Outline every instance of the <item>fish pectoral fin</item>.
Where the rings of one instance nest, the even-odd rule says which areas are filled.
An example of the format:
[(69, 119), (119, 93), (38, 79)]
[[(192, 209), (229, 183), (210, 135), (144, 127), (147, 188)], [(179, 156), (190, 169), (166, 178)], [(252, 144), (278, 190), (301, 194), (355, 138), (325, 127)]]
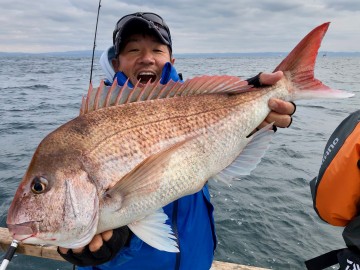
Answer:
[(242, 151), (238, 157), (227, 167), (219, 173), (214, 177), (215, 180), (219, 180), (228, 184), (232, 180), (239, 179), (240, 176), (249, 175), (254, 168), (258, 165), (268, 148), (273, 137), (274, 133), (273, 127), (273, 123), (271, 123), (259, 130), (254, 134), (250, 137), (250, 141)]
[(163, 211), (163, 209), (161, 209), (156, 212), (130, 224), (127, 225), (133, 233), (142, 240), (149, 245), (159, 250), (170, 252), (179, 252), (178, 246), (175, 235), (172, 230), (171, 226), (165, 223), (168, 217)]
[(122, 194), (124, 198), (124, 204), (128, 200), (133, 196), (145, 195), (157, 189), (161, 183), (157, 180), (160, 178), (170, 159), (171, 155), (185, 143), (195, 137), (191, 137), (184, 140), (176, 143), (168, 148), (145, 159), (127, 174), (118, 181), (107, 193), (109, 197), (116, 196), (116, 194)]

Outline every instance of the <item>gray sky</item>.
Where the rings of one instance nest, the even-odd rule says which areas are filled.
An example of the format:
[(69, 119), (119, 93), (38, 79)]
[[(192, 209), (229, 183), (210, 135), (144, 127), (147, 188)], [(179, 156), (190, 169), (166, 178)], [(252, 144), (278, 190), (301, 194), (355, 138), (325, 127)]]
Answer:
[[(169, 26), (173, 39), (173, 53), (224, 52), (268, 52), (289, 51), (313, 28), (327, 21), (332, 22), (320, 50), (325, 51), (360, 51), (360, 0), (181, 0), (177, 1), (163, 0), (133, 0), (129, 1), (109, 0), (102, 0), (101, 5), (97, 39), (97, 50), (103, 50), (112, 43), (112, 31), (118, 19), (124, 15), (139, 11), (149, 11), (157, 13), (163, 17)], [(1, 0), (0, 13), (0, 52), (52, 52), (61, 51), (92, 50), (95, 29), (98, 4), (98, 0)]]

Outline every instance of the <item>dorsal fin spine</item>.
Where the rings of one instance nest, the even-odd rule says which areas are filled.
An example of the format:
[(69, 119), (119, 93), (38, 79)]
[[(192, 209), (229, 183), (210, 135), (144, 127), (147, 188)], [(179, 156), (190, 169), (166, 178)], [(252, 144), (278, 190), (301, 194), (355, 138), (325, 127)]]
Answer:
[(93, 87), (91, 83), (90, 83), (87, 96), (86, 98), (85, 107), (84, 113), (87, 113), (89, 109), (89, 104), (91, 95), (93, 91)]
[(142, 89), (140, 93), (139, 94), (139, 95), (136, 100), (136, 102), (140, 101), (142, 100), (144, 95), (146, 92), (148, 88), (151, 83), (151, 81), (150, 79)]
[(115, 100), (114, 105), (118, 105), (121, 98), (123, 94), (124, 90), (127, 86), (129, 80), (127, 80), (124, 85), (123, 85), (119, 91), (119, 92)]
[(159, 84), (155, 83), (150, 83), (148, 87), (146, 89), (146, 93), (144, 90), (144, 93), (142, 97), (142, 100), (147, 101), (145, 100), (150, 100), (150, 98), (153, 92), (155, 87), (157, 87), (155, 86)]
[(175, 96), (171, 94), (173, 94), (174, 87), (175, 89), (177, 84), (178, 83), (174, 82), (168, 92), (166, 96), (165, 97), (165, 98), (169, 98)]
[(157, 89), (158, 91), (158, 87), (160, 83), (160, 81), (157, 81), (157, 82), (154, 86), (152, 90), (151, 90), (149, 95), (148, 100), (150, 100), (158, 98), (159, 91), (158, 93), (154, 93)]
[[(123, 103), (129, 103), (134, 99), (132, 99), (134, 95), (138, 92), (136, 91), (140, 83), (140, 81), (138, 81), (135, 85), (132, 90), (128, 95), (126, 101)], [(136, 98), (135, 99), (136, 101)]]
[(179, 90), (180, 94), (180, 96), (184, 96), (185, 89), (187, 89), (187, 87), (190, 83), (190, 80), (186, 80), (181, 86)]
[(118, 87), (117, 83), (117, 79), (116, 77), (114, 81), (111, 86), (111, 87), (108, 92), (105, 100), (105, 105), (103, 106), (107, 107), (111, 104), (110, 103), (111, 96), (116, 88)]
[(203, 81), (204, 81), (201, 86), (202, 89), (207, 89), (206, 93), (210, 92), (211, 87), (210, 89), (209, 85), (210, 85), (212, 81), (210, 77), (210, 79), (206, 78), (204, 78)]
[(96, 93), (94, 103), (94, 110), (96, 110), (100, 107), (99, 104), (99, 98), (101, 93), (104, 89), (104, 87), (105, 85), (103, 80), (101, 80), (100, 84)]
[(172, 87), (174, 82), (172, 81), (167, 84), (162, 86), (160, 92), (158, 96), (160, 99), (165, 98), (168, 94), (168, 93)]
[(83, 94), (82, 99), (82, 101), (80, 111), (80, 115), (86, 114), (85, 113), (85, 108), (86, 102), (86, 98)]
[(172, 96), (174, 97), (175, 96), (180, 96), (180, 93), (179, 93), (181, 89), (181, 82), (180, 84), (179, 82), (175, 84), (174, 89), (175, 87), (174, 92)]

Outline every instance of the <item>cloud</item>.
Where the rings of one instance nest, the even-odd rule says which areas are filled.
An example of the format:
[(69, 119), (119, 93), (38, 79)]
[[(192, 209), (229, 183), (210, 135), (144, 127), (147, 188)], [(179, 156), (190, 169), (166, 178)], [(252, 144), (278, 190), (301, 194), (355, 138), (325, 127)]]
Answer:
[[(248, 52), (271, 51), (289, 51), (305, 35), (313, 28), (322, 23), (328, 21), (332, 23), (323, 45), (322, 49), (337, 51), (359, 51), (360, 38), (357, 27), (360, 23), (358, 12), (360, 8), (360, 1), (356, 0), (337, 1), (333, 0), (297, 0), (289, 1), (261, 0), (257, 1), (249, 0), (209, 0), (205, 2), (201, 0), (185, 0), (172, 2), (160, 0), (151, 1), (135, 0), (129, 2), (114, 0), (102, 1), (97, 36), (97, 49), (101, 50), (112, 44), (112, 32), (118, 19), (124, 15), (139, 11), (148, 11), (157, 13), (165, 19), (171, 30), (175, 53), (198, 52)], [(82, 50), (92, 50), (98, 5), (98, 1), (76, 0), (58, 0), (50, 1), (40, 0), (33, 2), (22, 0), (3, 0), (1, 7), (0, 51), (39, 52)]]

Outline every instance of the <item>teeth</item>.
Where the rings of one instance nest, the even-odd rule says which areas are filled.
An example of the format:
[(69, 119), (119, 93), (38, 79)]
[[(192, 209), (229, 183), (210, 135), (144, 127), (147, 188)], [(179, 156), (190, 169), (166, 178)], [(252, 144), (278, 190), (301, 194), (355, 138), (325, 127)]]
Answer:
[(148, 81), (153, 82), (156, 80), (156, 74), (154, 72), (148, 71), (141, 71), (143, 72), (139, 72), (138, 76), (137, 74), (137, 79), (142, 83), (147, 83)]
[(139, 75), (144, 76), (149, 76), (156, 75), (152, 72), (140, 72)]

